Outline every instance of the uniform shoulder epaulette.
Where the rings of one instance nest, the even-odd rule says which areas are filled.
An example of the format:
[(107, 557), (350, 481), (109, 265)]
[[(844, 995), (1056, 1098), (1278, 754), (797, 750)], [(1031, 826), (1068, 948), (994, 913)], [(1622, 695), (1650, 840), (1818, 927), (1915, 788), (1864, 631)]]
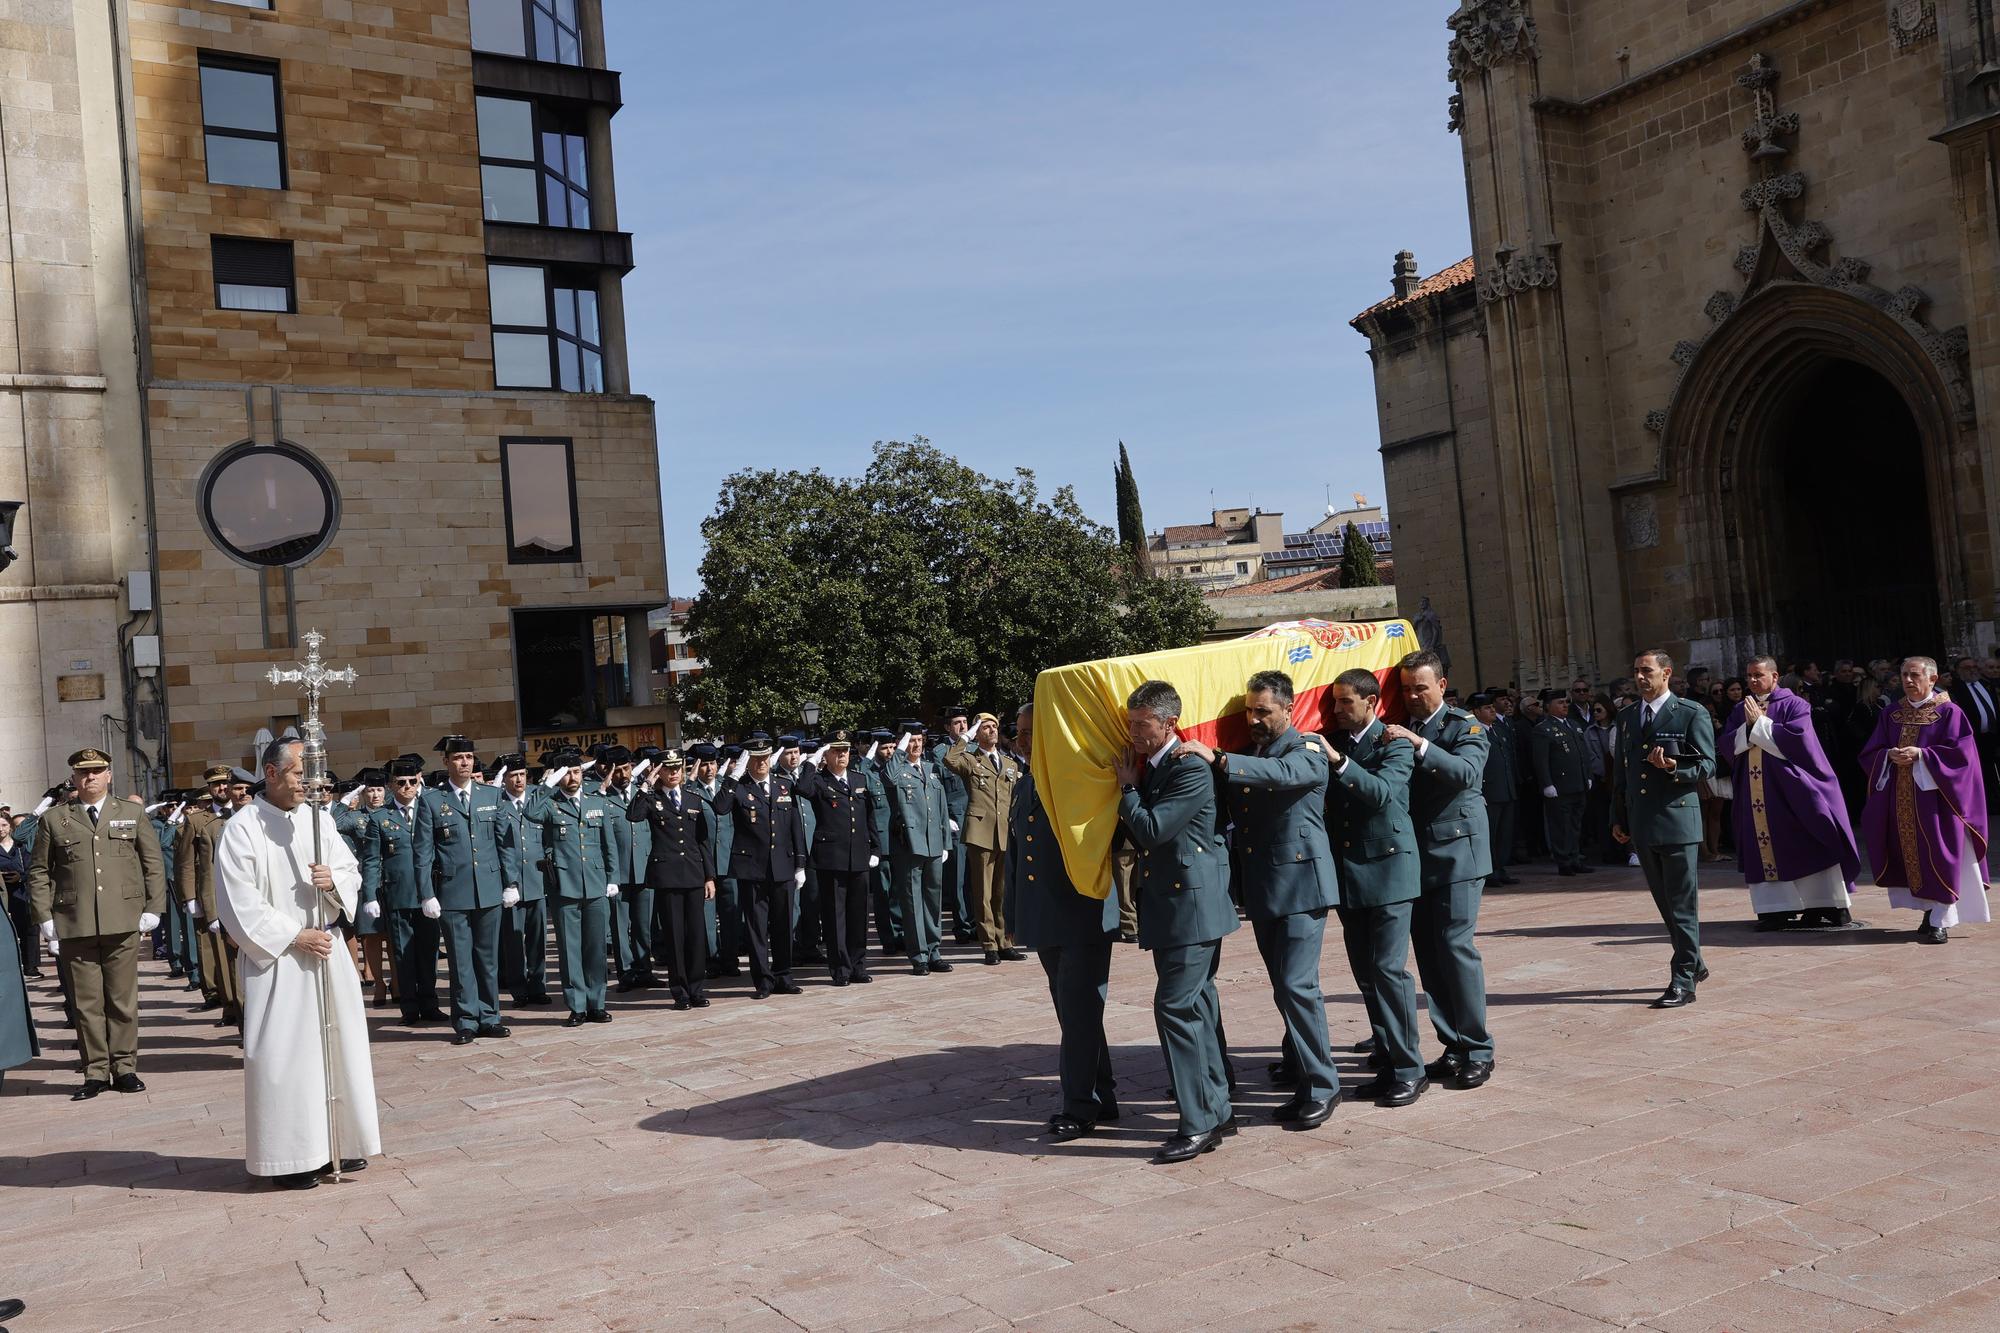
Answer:
[(1462, 720), (1474, 720), (1472, 713), (1454, 705), (1447, 705), (1447, 711), (1449, 716)]
[(1322, 745), (1317, 738), (1307, 738), (1302, 741), (1303, 748), (1311, 753), (1325, 757), (1325, 753)]

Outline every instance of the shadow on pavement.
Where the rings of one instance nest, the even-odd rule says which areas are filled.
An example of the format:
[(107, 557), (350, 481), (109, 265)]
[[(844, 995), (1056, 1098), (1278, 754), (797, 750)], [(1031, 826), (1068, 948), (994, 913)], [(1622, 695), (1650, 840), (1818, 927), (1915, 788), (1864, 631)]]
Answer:
[(246, 1194), (269, 1189), (247, 1175), (243, 1158), (177, 1157), (146, 1151), (96, 1151), (88, 1152), (61, 1152), (32, 1157), (12, 1156), (0, 1158), (0, 1188), (56, 1188), (99, 1187), (195, 1191), (206, 1193)]

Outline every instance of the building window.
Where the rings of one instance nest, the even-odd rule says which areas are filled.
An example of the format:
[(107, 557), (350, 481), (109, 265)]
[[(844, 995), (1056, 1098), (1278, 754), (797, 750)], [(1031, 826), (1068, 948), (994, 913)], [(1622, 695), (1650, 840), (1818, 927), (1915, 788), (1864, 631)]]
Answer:
[(1242, 561), (1236, 562), (1236, 573), (1239, 575), (1248, 575), (1250, 568), (1248, 562)]
[(582, 228), (590, 227), (586, 141), (580, 127), (552, 108), (521, 99), (481, 95), (476, 100), (485, 219), (490, 220)]
[(272, 0), (217, 0), (218, 3), (228, 4), (238, 7), (268, 11), (272, 9)]
[(207, 180), (213, 184), (279, 189), (286, 188), (277, 65), (202, 52), (199, 64)]
[(602, 343), (595, 289), (584, 276), (533, 265), (488, 264), (494, 347), (495, 383), (498, 388), (556, 388), (566, 392), (603, 392)]
[(581, 64), (580, 25), (576, 0), (471, 0), (471, 39), (475, 50), (569, 65)]
[(500, 440), (509, 564), (574, 563), (580, 559), (572, 445), (568, 439), (509, 438)]
[(283, 441), (270, 446), (244, 442), (225, 450), (211, 461), (197, 483), (198, 515), (212, 542), (232, 558), (252, 567), (279, 568), (304, 564), (323, 552), (337, 532), (340, 511), (338, 491), (329, 472), (314, 454)]
[(633, 704), (631, 672), (627, 657), (629, 615), (622, 611), (582, 610), (521, 610), (513, 613), (517, 691), (523, 732), (532, 733), (606, 727), (610, 711)]
[(292, 312), (297, 309), (292, 244), (288, 242), (217, 236), (211, 238), (216, 304), (221, 309), (272, 312)]

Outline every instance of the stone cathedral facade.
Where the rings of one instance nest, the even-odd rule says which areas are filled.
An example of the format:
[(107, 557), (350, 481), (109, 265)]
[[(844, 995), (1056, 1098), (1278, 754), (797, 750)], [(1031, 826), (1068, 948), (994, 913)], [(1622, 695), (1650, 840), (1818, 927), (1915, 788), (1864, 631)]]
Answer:
[(1408, 254), (1397, 256), (1393, 294), (1352, 321), (1370, 343), (1404, 611), (1427, 595), (1442, 618), (1461, 684), (1514, 680), (1529, 686), (1621, 674), (1636, 647), (1664, 646), (1680, 661), (1733, 673), (1751, 651), (1820, 658), (1992, 652), (2000, 578), (2000, 322), (2000, 20), (1994, 0), (1464, 0), (1447, 18), (1450, 97), (1439, 127), (1461, 136), (1475, 255), (1426, 279)]

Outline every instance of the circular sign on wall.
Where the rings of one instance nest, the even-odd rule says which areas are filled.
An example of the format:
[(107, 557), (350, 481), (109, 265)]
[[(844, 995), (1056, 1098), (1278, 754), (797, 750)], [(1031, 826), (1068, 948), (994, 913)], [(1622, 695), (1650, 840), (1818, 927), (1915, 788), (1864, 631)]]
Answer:
[(338, 529), (341, 502), (331, 474), (313, 454), (284, 440), (270, 445), (243, 442), (225, 449), (210, 462), (198, 482), (198, 512), (205, 531), (218, 548), (241, 563), (260, 568), (295, 567), (306, 564), (326, 549)]

